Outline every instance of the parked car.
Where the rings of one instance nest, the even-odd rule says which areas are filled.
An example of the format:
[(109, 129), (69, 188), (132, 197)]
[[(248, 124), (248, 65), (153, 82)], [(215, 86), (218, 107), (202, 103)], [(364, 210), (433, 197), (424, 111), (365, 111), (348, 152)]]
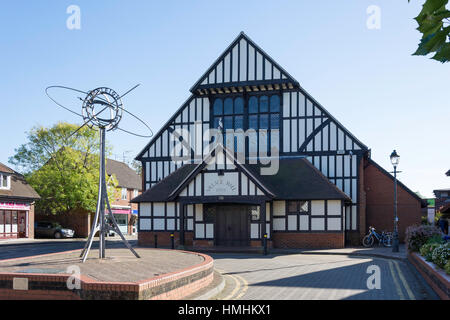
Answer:
[(35, 236), (38, 237), (51, 237), (56, 239), (65, 238), (72, 238), (74, 235), (74, 230), (66, 228), (63, 228), (60, 224), (53, 222), (37, 222), (35, 225)]

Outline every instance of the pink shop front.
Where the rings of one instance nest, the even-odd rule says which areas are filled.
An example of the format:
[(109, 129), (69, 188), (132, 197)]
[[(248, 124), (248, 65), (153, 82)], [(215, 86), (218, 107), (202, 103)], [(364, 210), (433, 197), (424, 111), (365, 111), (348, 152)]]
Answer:
[(30, 204), (15, 202), (0, 202), (0, 239), (5, 238), (28, 238), (30, 233), (30, 225), (29, 227), (30, 219), (30, 212), (31, 206)]

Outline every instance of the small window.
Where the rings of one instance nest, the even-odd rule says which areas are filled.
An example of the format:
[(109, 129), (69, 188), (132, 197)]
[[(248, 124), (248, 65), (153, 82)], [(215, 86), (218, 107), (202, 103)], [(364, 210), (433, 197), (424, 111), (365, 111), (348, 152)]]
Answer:
[(138, 195), (138, 191), (139, 190), (135, 189), (134, 188), (133, 197), (137, 197)]
[(0, 174), (0, 189), (8, 189), (10, 188), (9, 183), (10, 179), (8, 175), (2, 174)]
[(254, 221), (259, 221), (260, 219), (260, 207), (258, 206), (255, 206), (251, 207), (251, 220)]
[(126, 188), (122, 188), (121, 197), (122, 200), (127, 200), (127, 190)]

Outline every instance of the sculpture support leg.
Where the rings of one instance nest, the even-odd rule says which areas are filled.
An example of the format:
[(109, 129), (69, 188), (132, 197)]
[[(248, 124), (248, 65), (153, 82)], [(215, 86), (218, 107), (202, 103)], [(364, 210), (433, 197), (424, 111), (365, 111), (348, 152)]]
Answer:
[[(100, 149), (99, 188), (97, 206), (92, 228), (86, 244), (81, 254), (83, 264), (86, 260), (92, 245), (94, 236), (97, 231), (99, 231), (99, 258), (103, 260), (106, 256), (106, 243), (105, 239), (106, 233), (109, 229), (106, 219), (106, 215), (108, 215), (112, 223), (114, 229), (119, 235), (127, 248), (138, 258), (141, 258), (125, 238), (119, 228), (111, 210), (107, 192), (106, 178), (105, 157), (105, 128), (100, 128)], [(105, 215), (105, 209), (107, 209), (108, 210)], [(105, 202), (107, 207), (105, 208)]]

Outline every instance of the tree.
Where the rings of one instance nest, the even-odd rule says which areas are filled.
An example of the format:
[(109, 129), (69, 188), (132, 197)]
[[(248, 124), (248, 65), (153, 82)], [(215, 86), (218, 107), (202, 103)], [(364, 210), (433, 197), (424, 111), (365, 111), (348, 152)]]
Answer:
[(422, 38), (417, 50), (413, 55), (427, 55), (434, 52), (434, 55), (430, 58), (444, 63), (450, 61), (450, 44), (449, 40), (450, 28), (450, 11), (445, 8), (448, 3), (448, 0), (426, 0), (420, 13), (415, 19), (420, 27), (416, 29), (422, 33)]
[[(27, 134), (28, 142), (15, 150), (15, 155), (9, 159), (9, 162), (16, 166), (24, 175), (29, 184), (38, 192), (41, 198), (36, 204), (37, 212), (45, 214), (62, 214), (71, 212), (79, 209), (94, 212), (96, 208), (99, 174), (99, 133), (85, 126), (72, 136), (70, 135), (78, 128), (78, 124), (58, 123), (49, 129), (41, 126), (32, 128)], [(118, 182), (113, 175), (109, 180), (107, 184), (116, 187)], [(116, 196), (114, 188), (107, 188), (110, 199)], [(106, 148), (110, 153), (110, 147)]]

